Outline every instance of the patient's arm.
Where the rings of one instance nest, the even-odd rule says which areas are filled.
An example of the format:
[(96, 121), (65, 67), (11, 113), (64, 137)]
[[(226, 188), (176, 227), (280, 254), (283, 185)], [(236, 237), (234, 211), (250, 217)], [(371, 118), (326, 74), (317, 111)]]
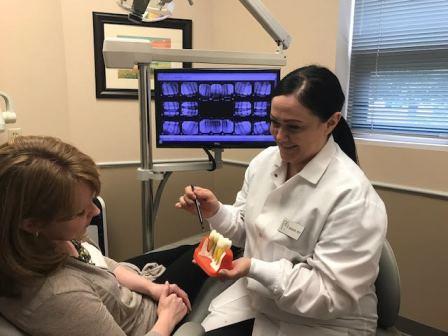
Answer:
[[(67, 292), (51, 296), (32, 312), (29, 323), (25, 325), (19, 325), (19, 327), (31, 335), (36, 334), (42, 335), (57, 336), (61, 335), (68, 336), (107, 336), (111, 335), (118, 336), (126, 336), (125, 332), (122, 330), (101, 300), (93, 292), (79, 290)], [(160, 336), (161, 334), (158, 329), (152, 329), (143, 336)]]
[[(163, 289), (163, 285), (155, 283), (145, 278), (131, 270), (122, 265), (118, 265), (113, 271), (118, 281), (121, 285), (141, 294), (146, 295), (152, 297), (155, 301), (159, 301)], [(170, 293), (174, 293), (183, 300), (189, 311), (191, 310), (191, 304), (189, 300), (188, 295), (179, 287), (175, 284), (170, 284), (169, 287)]]

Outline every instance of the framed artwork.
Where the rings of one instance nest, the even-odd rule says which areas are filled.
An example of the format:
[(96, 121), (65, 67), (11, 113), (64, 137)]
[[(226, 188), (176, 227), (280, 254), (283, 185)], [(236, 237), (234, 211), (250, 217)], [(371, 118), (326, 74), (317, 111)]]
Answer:
[[(106, 69), (105, 67), (102, 50), (104, 39), (110, 37), (141, 39), (146, 41), (156, 48), (192, 49), (192, 21), (184, 19), (173, 19), (171, 18), (156, 22), (144, 22), (139, 24), (129, 21), (127, 15), (123, 14), (117, 14), (93, 12), (94, 51), (95, 65), (96, 98), (113, 98), (138, 99), (138, 69), (136, 65), (133, 69)], [(150, 67), (151, 75), (151, 94), (153, 94), (153, 73), (155, 68), (191, 68), (191, 63), (187, 62), (152, 62)]]

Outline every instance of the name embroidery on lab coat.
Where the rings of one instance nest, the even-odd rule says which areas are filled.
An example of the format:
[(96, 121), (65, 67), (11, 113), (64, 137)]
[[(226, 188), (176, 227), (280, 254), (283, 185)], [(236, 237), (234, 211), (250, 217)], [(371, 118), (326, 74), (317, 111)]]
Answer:
[(291, 222), (286, 218), (284, 218), (278, 230), (278, 231), (296, 240), (299, 238), (304, 228), (305, 227), (298, 222)]

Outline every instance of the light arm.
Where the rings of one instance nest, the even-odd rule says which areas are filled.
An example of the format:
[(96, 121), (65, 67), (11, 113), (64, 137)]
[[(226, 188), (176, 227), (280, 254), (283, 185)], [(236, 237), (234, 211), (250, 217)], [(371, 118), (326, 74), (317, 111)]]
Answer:
[[(288, 49), (291, 41), (291, 37), (288, 33), (280, 24), (270, 13), (261, 0), (239, 0), (242, 4), (261, 25), (268, 33), (272, 37), (279, 47), (280, 47), (284, 50)], [(159, 0), (160, 6), (162, 6), (173, 1), (174, 0)], [(189, 4), (193, 5), (192, 0), (188, 0)], [(147, 2), (146, 0), (141, 0)]]
[(292, 39), (288, 33), (272, 15), (260, 0), (239, 0), (243, 5), (268, 33), (272, 37), (279, 47), (280, 47), (284, 50), (288, 49)]
[[(271, 14), (261, 0), (240, 0), (241, 3), (260, 24), (273, 39), (281, 50), (285, 50), (288, 49), (292, 39), (288, 33)], [(147, 20), (143, 17), (151, 0), (134, 0), (132, 4), (131, 12), (128, 17), (131, 21), (139, 23)], [(161, 10), (165, 6), (172, 5), (171, 10), (174, 10), (174, 0), (158, 0), (158, 6)], [(193, 5), (193, 0), (188, 0), (189, 4)], [(121, 0), (122, 3), (128, 0)], [(122, 4), (123, 9), (125, 8)]]

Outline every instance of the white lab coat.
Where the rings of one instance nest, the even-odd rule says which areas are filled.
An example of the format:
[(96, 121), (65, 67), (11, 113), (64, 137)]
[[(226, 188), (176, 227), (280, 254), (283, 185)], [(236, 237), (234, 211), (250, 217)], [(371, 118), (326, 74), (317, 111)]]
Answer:
[[(267, 148), (252, 160), (246, 172), (243, 186), (233, 205), (221, 205), (217, 214), (208, 220), (211, 227), (232, 240), (234, 245), (245, 247), (244, 255), (252, 258), (251, 268), (247, 277), (239, 280), (213, 300), (210, 306), (210, 313), (203, 322), (203, 326), (208, 330), (255, 317), (253, 335), (375, 335), (377, 301), (374, 285), (378, 272), (378, 265), (387, 225), (386, 211), (383, 203), (360, 168), (347, 157), (331, 137), (323, 149), (296, 175), (285, 182), (286, 166), (282, 161), (277, 147)], [(278, 231), (286, 222), (289, 229)]]

